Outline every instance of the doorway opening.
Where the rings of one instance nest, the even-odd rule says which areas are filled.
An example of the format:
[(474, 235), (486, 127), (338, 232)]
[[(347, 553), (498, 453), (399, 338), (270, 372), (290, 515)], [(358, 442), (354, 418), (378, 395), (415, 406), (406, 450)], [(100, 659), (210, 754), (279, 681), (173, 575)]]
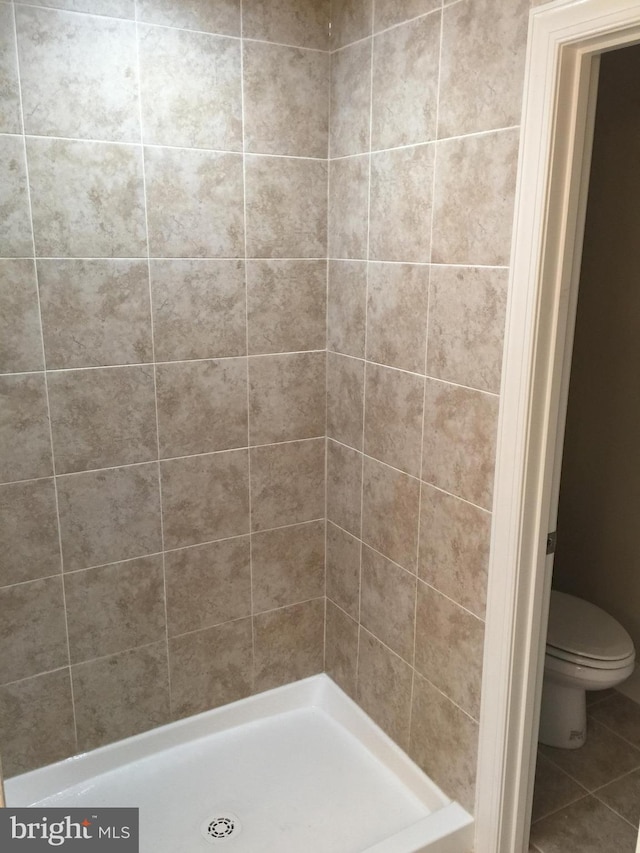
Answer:
[[(552, 589), (592, 602), (616, 620), (630, 635), (636, 648), (640, 650), (640, 573), (634, 571), (640, 561), (640, 455), (637, 439), (640, 434), (640, 290), (637, 272), (640, 266), (640, 161), (637, 156), (640, 126), (640, 46), (636, 45), (605, 53), (600, 57), (598, 89), (582, 254), (561, 459), (555, 461), (561, 470)], [(580, 833), (581, 841), (595, 851), (634, 850), (640, 813), (640, 706), (622, 693), (635, 693), (623, 682), (617, 689), (589, 692), (586, 742), (576, 750), (542, 745), (538, 749), (531, 829), (532, 851), (571, 850), (571, 838)], [(613, 665), (596, 673), (608, 684), (616, 679)], [(562, 719), (561, 709), (555, 708), (555, 720)]]
[(556, 518), (559, 470), (555, 463), (562, 445), (567, 386), (585, 216), (589, 165), (600, 55), (640, 42), (640, 0), (559, 0), (531, 11), (514, 235), (499, 424), (480, 732), (476, 818), (476, 849), (500, 853), (526, 852), (528, 843), (553, 557), (546, 554), (547, 538)]

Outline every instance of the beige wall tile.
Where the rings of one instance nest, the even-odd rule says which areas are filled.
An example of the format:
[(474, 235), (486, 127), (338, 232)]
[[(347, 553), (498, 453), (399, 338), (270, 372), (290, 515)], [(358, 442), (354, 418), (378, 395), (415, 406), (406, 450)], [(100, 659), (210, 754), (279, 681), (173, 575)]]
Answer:
[(324, 638), (324, 599), (320, 598), (314, 600), (254, 616), (255, 680), (255, 691), (259, 692), (318, 673), (323, 670), (324, 656), (323, 652)]
[(151, 326), (148, 264), (144, 261), (102, 260), (38, 260), (38, 276), (45, 348), (48, 369), (83, 367), (150, 362), (152, 358)]
[(330, 16), (330, 0), (243, 0), (243, 33), (244, 37), (325, 50), (329, 48), (328, 27)]
[(307, 260), (278, 260), (251, 261), (247, 262), (248, 339), (249, 353), (255, 354), (309, 350), (320, 350), (326, 347), (327, 266), (325, 261)]
[(252, 631), (250, 618), (237, 621), (170, 639), (169, 644), (169, 657), (171, 676), (171, 699), (174, 719), (202, 712), (247, 697), (252, 691)]
[(436, 263), (462, 264), (507, 265), (509, 261), (519, 135), (518, 130), (507, 130), (499, 132), (445, 141), (438, 144), (438, 152), (434, 200), (432, 260)]
[(246, 354), (246, 303), (244, 273), (244, 262), (239, 260), (187, 260), (151, 260), (150, 266), (153, 312), (155, 355), (158, 361), (240, 356)]
[(240, 36), (240, 0), (183, 0), (178, 4), (170, 0), (139, 0), (137, 7), (137, 20), (160, 25), (234, 36)]
[(246, 450), (233, 450), (224, 452), (163, 461), (160, 463), (162, 483), (162, 505), (165, 547), (171, 549), (249, 533), (249, 485), (248, 454)]
[(0, 233), (0, 257), (25, 257), (33, 254), (32, 230), (30, 218), (24, 143), (19, 136), (0, 136), (0, 210), (3, 221), (3, 227)]
[(75, 713), (79, 750), (86, 751), (166, 723), (170, 720), (167, 651), (166, 641), (72, 666), (72, 675)]
[(329, 168), (329, 257), (340, 259), (355, 259), (367, 257), (367, 217), (369, 186), (369, 154), (331, 161)]
[(508, 270), (433, 266), (431, 270), (427, 370), (430, 376), (499, 394), (508, 278)]
[(414, 644), (414, 625), (416, 594), (416, 576), (400, 568), (367, 546), (362, 547), (361, 607), (360, 621), (363, 627), (404, 659), (409, 664), (413, 664)]
[(43, 369), (41, 329), (34, 261), (23, 259), (0, 260), (0, 373), (24, 372)]
[(327, 440), (327, 518), (349, 532), (356, 536), (360, 536), (361, 518), (362, 470), (362, 453), (331, 440)]
[(372, 30), (373, 10), (373, 0), (332, 0), (331, 6), (332, 28), (332, 49), (337, 48), (370, 35)]
[(359, 704), (388, 735), (402, 748), (406, 750), (409, 742), (409, 731), (411, 696), (411, 688), (413, 673), (409, 665), (387, 648), (368, 632), (361, 628), (358, 660), (357, 687), (357, 695)]
[(325, 524), (323, 520), (309, 523), (255, 534), (252, 538), (252, 586), (253, 608), (256, 613), (324, 596), (325, 586)]
[(149, 366), (134, 366), (54, 372), (48, 375), (48, 385), (53, 441), (57, 473), (67, 473), (150, 461), (157, 457), (157, 441), (153, 368)]
[(142, 159), (139, 147), (95, 142), (83, 142), (29, 137), (27, 145), (34, 229), (37, 255), (48, 257), (143, 257), (147, 253), (144, 212)]
[(475, 719), (479, 719), (484, 633), (484, 624), (477, 618), (426, 584), (419, 582), (417, 595), (415, 668), (455, 703)]
[(247, 366), (245, 357), (230, 359), (167, 363), (156, 366), (156, 381), (160, 454), (162, 458), (184, 456), (248, 446)]
[(358, 357), (364, 357), (365, 343), (367, 277), (367, 263), (359, 261), (334, 261), (329, 261), (328, 274), (327, 343), (328, 349)]
[(418, 516), (420, 485), (418, 480), (391, 468), (375, 460), (365, 457), (364, 468), (363, 507), (363, 541), (392, 560), (410, 571), (415, 572), (416, 566), (418, 527)]
[(394, 28), (374, 38), (373, 63), (372, 149), (381, 149), (426, 142), (436, 137), (438, 71), (441, 16), (435, 13)]
[(420, 477), (424, 391), (424, 379), (420, 376), (367, 362), (365, 388), (365, 410), (364, 449), (366, 454), (415, 476)]
[(143, 136), (144, 143), (152, 144), (237, 151), (242, 151), (242, 122), (241, 63), (240, 44), (238, 40), (210, 34), (150, 26), (138, 25)]
[(334, 605), (331, 601), (327, 601), (326, 614), (326, 637), (325, 672), (349, 695), (355, 699), (356, 695), (356, 683), (358, 636), (358, 624), (347, 616), (342, 610)]
[(69, 669), (66, 668), (0, 687), (0, 742), (2, 746), (3, 772), (7, 777), (30, 771), (38, 767), (62, 760), (76, 752), (75, 730)]
[(255, 445), (323, 436), (326, 428), (326, 357), (324, 352), (257, 356), (249, 358), (249, 370), (250, 442)]
[(360, 557), (361, 545), (358, 539), (330, 522), (327, 522), (326, 553), (326, 595), (353, 619), (359, 619), (360, 596)]
[(432, 211), (431, 195), (434, 155), (434, 144), (372, 154), (371, 176), (370, 259), (410, 262), (428, 262), (430, 258), (430, 235)]
[(326, 258), (326, 205), (327, 167), (326, 162), (294, 158), (257, 156), (252, 155), (245, 158), (246, 201), (247, 217), (247, 256), (258, 258)]
[(374, 31), (376, 32), (414, 18), (440, 8), (443, 0), (375, 0)]
[(0, 483), (49, 476), (53, 473), (44, 374), (34, 373), (0, 377), (0, 410), (2, 414), (0, 421)]
[(3, 556), (0, 565), (0, 587), (60, 573), (61, 563), (54, 482), (51, 478), (17, 483), (0, 487), (0, 552)]
[(380, 363), (423, 374), (425, 367), (425, 352), (427, 328), (428, 293), (430, 268), (424, 265), (370, 263), (369, 268), (367, 319), (367, 358)]
[(318, 519), (324, 516), (325, 506), (325, 438), (251, 448), (252, 531), (256, 531)]
[(428, 379), (426, 385), (422, 478), (427, 482), (484, 508), (490, 509), (492, 501), (497, 420), (499, 400), (497, 396)]
[(438, 134), (439, 138), (516, 125), (520, 120), (529, 6), (529, 0), (519, 0), (506, 4), (497, 0), (463, 0), (444, 9), (439, 108)]
[(364, 373), (364, 361), (328, 352), (327, 357), (327, 436), (357, 449), (362, 449), (363, 435)]
[(427, 681), (416, 674), (414, 683), (411, 737), (409, 753), (413, 759), (448, 796), (454, 798), (469, 811), (474, 811), (478, 734), (478, 724), (444, 696)]
[(242, 157), (238, 154), (145, 147), (146, 187), (150, 254), (155, 257), (240, 257), (244, 255), (243, 179)]
[(484, 619), (485, 611), (487, 576), (491, 528), (491, 514), (460, 499), (423, 484), (421, 500), (419, 561), (418, 565), (420, 578), (479, 617)]
[(371, 63), (372, 41), (368, 39), (331, 54), (331, 72), (330, 157), (339, 157), (368, 152), (370, 143), (371, 99)]
[(138, 88), (138, 68), (136, 50), (136, 27), (134, 22), (74, 14), (56, 10), (17, 6), (16, 19), (22, 100), (26, 132), (33, 135), (69, 137), (119, 142), (140, 142)]
[(0, 87), (0, 133), (21, 133), (22, 125), (16, 49), (14, 27), (13, 10), (11, 4), (3, 3), (0, 7), (0, 79), (2, 83)]
[(120, 468), (63, 476), (57, 479), (62, 547), (65, 572), (128, 559), (161, 551), (162, 546), (160, 518), (160, 505), (158, 467), (157, 462)]
[(58, 576), (0, 588), (0, 640), (3, 652), (0, 662), (0, 683), (11, 682), (67, 665), (68, 658), (62, 577)]
[(71, 661), (75, 663), (159, 641), (165, 637), (165, 606), (162, 555), (155, 555), (108, 566), (67, 573), (64, 577), (65, 600)]
[(165, 553), (165, 562), (167, 601), (167, 615), (169, 636), (205, 629), (221, 623), (249, 616), (251, 612), (251, 577), (249, 536), (235, 538)]
[(245, 127), (245, 150), (255, 153), (327, 158), (328, 153), (328, 106), (327, 91), (330, 69), (330, 55), (323, 52), (261, 42), (244, 41), (243, 56)]
[[(135, 0), (43, 0), (39, 5), (46, 7), (56, 8), (79, 12), (84, 12), (96, 15), (104, 15), (118, 18), (135, 19)], [(15, 0), (16, 4), (24, 4), (29, 5), (28, 0)]]

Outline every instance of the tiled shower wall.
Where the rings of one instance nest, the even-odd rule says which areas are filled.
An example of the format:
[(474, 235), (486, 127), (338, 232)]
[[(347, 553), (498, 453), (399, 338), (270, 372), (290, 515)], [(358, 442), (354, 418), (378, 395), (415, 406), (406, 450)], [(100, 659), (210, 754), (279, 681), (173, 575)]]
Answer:
[[(495, 433), (528, 3), (522, 0), (332, 0), (332, 42), (327, 41), (328, 4), (320, 0), (109, 0), (54, 0), (74, 12), (1, 2), (0, 54), (5, 65), (0, 146), (5, 161), (3, 307), (2, 501), (4, 509), (1, 614), (0, 741), (9, 774), (323, 668), (324, 350), (327, 346), (327, 572), (326, 668), (450, 795), (473, 807)], [(331, 125), (328, 233), (326, 184), (327, 125)], [(15, 60), (14, 12), (21, 74)]]
[(326, 669), (448, 793), (473, 810), (481, 687), (487, 569), (498, 400), (528, 12), (526, 0), (461, 0), (443, 5), (439, 0), (356, 0), (338, 5), (333, 17), (330, 141), (327, 466), (327, 594)]
[(16, 773), (323, 669), (324, 640), (326, 242), (328, 98), (330, 59), (327, 40), (328, 2), (249, 0), (54, 0), (38, 4), (0, 2), (0, 407), (0, 742), (5, 773)]

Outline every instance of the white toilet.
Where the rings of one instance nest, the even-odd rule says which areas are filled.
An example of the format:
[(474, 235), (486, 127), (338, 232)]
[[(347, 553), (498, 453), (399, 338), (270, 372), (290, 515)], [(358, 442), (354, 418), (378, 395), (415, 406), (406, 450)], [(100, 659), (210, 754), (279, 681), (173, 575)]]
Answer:
[(539, 741), (549, 746), (572, 749), (580, 747), (586, 740), (586, 691), (602, 690), (616, 686), (630, 676), (634, 669), (635, 651), (632, 639), (627, 632), (614, 618), (598, 607), (582, 599), (553, 590), (551, 596), (544, 673)]

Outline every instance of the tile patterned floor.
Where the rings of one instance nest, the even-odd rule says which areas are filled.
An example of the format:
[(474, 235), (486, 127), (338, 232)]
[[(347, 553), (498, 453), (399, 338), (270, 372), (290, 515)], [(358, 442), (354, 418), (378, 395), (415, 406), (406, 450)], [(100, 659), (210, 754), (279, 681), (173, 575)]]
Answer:
[(561, 750), (540, 745), (536, 774), (531, 832), (530, 853), (634, 853), (640, 816), (640, 706), (615, 690), (588, 694), (588, 737), (584, 746), (576, 750)]

